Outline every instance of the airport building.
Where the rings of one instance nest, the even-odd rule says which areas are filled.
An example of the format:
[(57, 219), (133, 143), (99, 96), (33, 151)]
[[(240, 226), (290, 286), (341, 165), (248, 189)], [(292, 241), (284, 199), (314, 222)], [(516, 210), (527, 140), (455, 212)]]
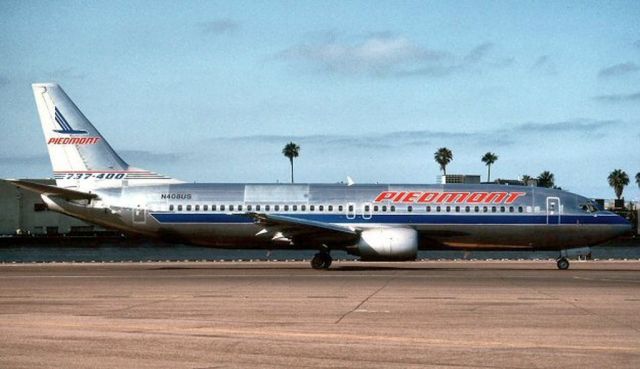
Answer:
[(436, 179), (436, 183), (449, 184), (481, 184), (481, 175), (474, 175), (452, 174), (448, 174), (446, 175), (439, 175)]

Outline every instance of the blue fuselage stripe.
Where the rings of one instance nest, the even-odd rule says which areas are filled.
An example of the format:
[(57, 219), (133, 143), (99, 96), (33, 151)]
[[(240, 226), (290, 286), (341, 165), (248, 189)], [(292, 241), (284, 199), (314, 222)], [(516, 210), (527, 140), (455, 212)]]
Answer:
[[(369, 220), (359, 216), (349, 220), (344, 214), (313, 214), (287, 213), (282, 215), (289, 217), (328, 223), (363, 223), (386, 224), (462, 224), (471, 225), (475, 224), (484, 225), (540, 225), (547, 224), (547, 215), (468, 215), (408, 214), (387, 214), (373, 215)], [(155, 212), (150, 214), (161, 223), (253, 223), (253, 219), (247, 216), (230, 214), (210, 213), (181, 213)], [(578, 224), (627, 224), (623, 218), (616, 216), (570, 215), (561, 215), (559, 224), (573, 225)]]

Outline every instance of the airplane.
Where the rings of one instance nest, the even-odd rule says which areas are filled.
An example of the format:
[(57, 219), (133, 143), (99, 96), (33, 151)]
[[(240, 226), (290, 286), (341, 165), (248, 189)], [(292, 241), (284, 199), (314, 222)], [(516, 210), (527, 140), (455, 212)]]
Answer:
[(588, 254), (591, 247), (616, 237), (630, 230), (631, 226), (624, 218), (599, 208), (595, 202), (583, 196), (561, 190), (526, 186), (487, 184), (355, 184), (351, 181), (345, 184), (189, 183), (151, 171), (131, 166), (121, 158), (60, 87), (54, 83), (35, 83), (32, 87), (56, 182), (55, 187), (22, 180), (10, 180), (15, 186), (39, 193), (48, 209), (112, 229), (172, 241), (219, 248), (312, 249), (318, 250), (310, 262), (313, 269), (328, 269), (332, 263), (331, 250), (343, 250), (365, 261), (401, 261), (416, 260), (418, 250), (448, 249), (471, 250), (558, 250), (557, 268), (569, 269), (568, 257)]

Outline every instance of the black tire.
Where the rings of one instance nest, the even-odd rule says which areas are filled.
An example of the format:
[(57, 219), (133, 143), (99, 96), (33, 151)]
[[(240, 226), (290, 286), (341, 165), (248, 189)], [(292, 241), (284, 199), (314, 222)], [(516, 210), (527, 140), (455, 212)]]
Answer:
[(557, 260), (557, 265), (558, 269), (563, 270), (564, 270), (568, 269), (570, 264), (568, 260), (565, 258), (561, 258)]
[(322, 254), (317, 253), (319, 254), (314, 255), (310, 263), (312, 268), (317, 270), (321, 269), (325, 269), (325, 263), (326, 265), (325, 259)]
[(332, 258), (329, 254), (325, 254), (324, 257), (325, 258), (324, 263), (324, 269), (328, 269), (331, 266), (332, 262)]

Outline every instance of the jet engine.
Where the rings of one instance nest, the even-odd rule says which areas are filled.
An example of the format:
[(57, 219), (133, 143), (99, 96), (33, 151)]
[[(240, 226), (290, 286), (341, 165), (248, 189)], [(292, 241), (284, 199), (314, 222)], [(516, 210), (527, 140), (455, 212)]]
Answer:
[(361, 233), (359, 242), (347, 251), (351, 253), (360, 256), (362, 260), (391, 261), (415, 260), (418, 248), (418, 234), (416, 230), (411, 228), (378, 228), (365, 230)]

